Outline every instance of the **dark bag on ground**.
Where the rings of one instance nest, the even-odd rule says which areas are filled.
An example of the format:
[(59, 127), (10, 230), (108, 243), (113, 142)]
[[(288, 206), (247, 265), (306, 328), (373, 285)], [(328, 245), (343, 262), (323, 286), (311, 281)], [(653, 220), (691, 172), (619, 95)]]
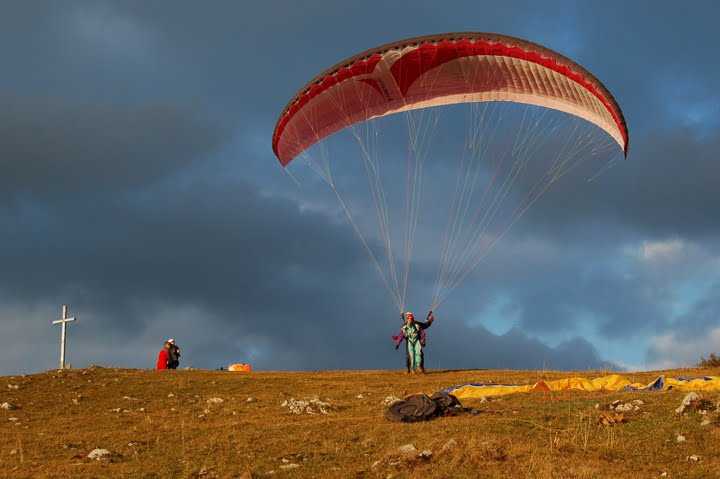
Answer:
[(456, 397), (446, 393), (437, 392), (431, 398), (425, 394), (417, 394), (406, 397), (405, 399), (391, 404), (385, 412), (386, 419), (396, 422), (413, 422), (424, 421), (448, 414), (453, 414), (456, 409), (462, 410), (462, 405)]

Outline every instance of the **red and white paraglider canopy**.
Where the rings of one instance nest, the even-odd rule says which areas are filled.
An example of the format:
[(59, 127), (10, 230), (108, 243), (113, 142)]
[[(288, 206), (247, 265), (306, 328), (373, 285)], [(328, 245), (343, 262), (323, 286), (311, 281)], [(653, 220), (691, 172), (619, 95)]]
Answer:
[(332, 134), (355, 123), (404, 111), (457, 103), (503, 101), (535, 105), (561, 111), (585, 119), (607, 132), (627, 155), (628, 145), (628, 131), (622, 112), (612, 95), (590, 72), (571, 60), (553, 51), (536, 44), (509, 36), (485, 33), (448, 33), (408, 39), (377, 47), (350, 58), (322, 73), (300, 90), (283, 111), (275, 127), (272, 144), (273, 150), (283, 166), (314, 144)]

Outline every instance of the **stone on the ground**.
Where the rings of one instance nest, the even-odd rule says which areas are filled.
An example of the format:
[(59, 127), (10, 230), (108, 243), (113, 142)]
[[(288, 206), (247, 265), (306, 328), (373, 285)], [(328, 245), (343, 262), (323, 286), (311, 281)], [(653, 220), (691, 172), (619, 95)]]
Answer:
[(399, 447), (397, 451), (406, 456), (414, 455), (418, 454), (418, 450), (416, 448), (413, 444), (406, 444)]
[(305, 400), (297, 400), (293, 398), (284, 401), (280, 406), (286, 408), (293, 414), (328, 414), (333, 410), (334, 406), (330, 402), (322, 401), (316, 397)]
[(675, 410), (677, 414), (683, 414), (688, 406), (694, 401), (698, 401), (702, 398), (698, 394), (694, 392), (689, 392), (683, 399), (680, 406)]
[(625, 404), (620, 404), (615, 407), (614, 410), (618, 412), (629, 412), (633, 410), (633, 409), (638, 407), (630, 403), (623, 403)]
[(702, 426), (707, 426), (711, 424), (711, 421), (709, 419), (705, 418), (700, 424)]
[(684, 435), (680, 434), (679, 433), (676, 437), (676, 442), (678, 443), (682, 443), (686, 441), (686, 439)]
[(87, 457), (88, 459), (101, 461), (102, 460), (110, 460), (112, 457), (112, 452), (106, 449), (96, 448), (89, 453)]
[(210, 398), (206, 401), (207, 403), (208, 404), (221, 404), (225, 401), (221, 398), (217, 397), (212, 397), (214, 398)]
[(13, 410), (17, 409), (17, 406), (8, 402), (3, 402), (5, 403), (0, 404), (0, 409), (7, 410)]
[(176, 397), (175, 396), (173, 393), (169, 393), (167, 397), (170, 398)]
[(686, 459), (690, 462), (698, 462), (700, 459), (701, 458), (697, 455), (691, 455)]
[(253, 397), (248, 397), (246, 400), (246, 402), (251, 403), (251, 402), (255, 402), (257, 400)]
[(401, 401), (401, 399), (395, 396), (391, 395), (385, 397), (382, 402), (383, 405), (388, 406), (396, 402)]
[(289, 470), (296, 469), (300, 467), (300, 465), (295, 463), (288, 463), (290, 464), (285, 464), (278, 467), (283, 470)]
[[(639, 406), (644, 404), (644, 402), (640, 400), (635, 400), (630, 402), (624, 403), (620, 400), (616, 400), (611, 402), (608, 408), (613, 411), (620, 412), (626, 412), (639, 411), (640, 407)], [(596, 409), (599, 409), (599, 405), (596, 405)]]
[(419, 453), (418, 457), (422, 459), (427, 460), (431, 459), (432, 455), (432, 451), (430, 450), (423, 450), (423, 451)]

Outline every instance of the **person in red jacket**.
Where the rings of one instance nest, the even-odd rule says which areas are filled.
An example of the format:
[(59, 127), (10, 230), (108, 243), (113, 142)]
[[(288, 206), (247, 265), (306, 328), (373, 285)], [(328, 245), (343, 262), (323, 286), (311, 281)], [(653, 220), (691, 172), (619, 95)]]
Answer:
[(156, 366), (156, 370), (161, 370), (168, 369), (170, 343), (166, 341), (163, 346), (158, 355)]

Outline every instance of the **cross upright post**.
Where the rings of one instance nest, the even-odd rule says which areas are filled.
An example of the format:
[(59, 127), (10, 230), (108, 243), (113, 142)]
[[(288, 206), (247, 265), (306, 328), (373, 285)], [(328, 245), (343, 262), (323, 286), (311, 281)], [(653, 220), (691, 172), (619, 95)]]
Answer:
[(72, 317), (68, 317), (68, 305), (63, 304), (61, 308), (61, 319), (53, 321), (53, 324), (61, 324), (60, 344), (60, 348), (59, 369), (65, 369), (66, 339), (67, 341), (67, 323), (74, 321), (76, 318)]

